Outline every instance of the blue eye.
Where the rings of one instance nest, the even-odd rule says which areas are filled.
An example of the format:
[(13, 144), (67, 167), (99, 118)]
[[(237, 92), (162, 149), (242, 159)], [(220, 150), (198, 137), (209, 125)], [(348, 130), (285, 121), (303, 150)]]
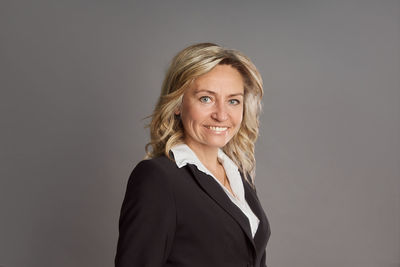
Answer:
[(230, 98), (229, 103), (233, 105), (237, 105), (240, 104), (240, 101), (236, 99), (231, 99)]
[(201, 98), (200, 96), (200, 101), (204, 103), (210, 103), (211, 102), (211, 98), (207, 96), (202, 96)]

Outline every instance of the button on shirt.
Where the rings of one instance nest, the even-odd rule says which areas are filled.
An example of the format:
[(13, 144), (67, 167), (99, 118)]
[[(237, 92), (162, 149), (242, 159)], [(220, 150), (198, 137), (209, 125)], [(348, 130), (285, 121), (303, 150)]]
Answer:
[(259, 220), (256, 216), (252, 211), (245, 199), (244, 188), (242, 179), (237, 166), (220, 148), (218, 154), (218, 159), (224, 168), (232, 190), (234, 195), (224, 186), (220, 182), (201, 162), (193, 151), (185, 144), (179, 144), (172, 147), (171, 150), (173, 152), (176, 165), (180, 168), (188, 164), (192, 164), (196, 166), (198, 170), (203, 172), (208, 175), (214, 178), (216, 182), (220, 185), (229, 198), (246, 216), (248, 218), (253, 238), (257, 230), (259, 224)]

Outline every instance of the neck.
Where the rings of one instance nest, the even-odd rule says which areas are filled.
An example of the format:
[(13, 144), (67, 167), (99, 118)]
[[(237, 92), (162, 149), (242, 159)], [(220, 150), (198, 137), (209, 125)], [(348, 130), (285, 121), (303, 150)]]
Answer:
[(219, 165), (218, 158), (218, 147), (207, 147), (201, 146), (188, 142), (186, 143), (190, 148), (196, 155), (203, 165), (212, 172), (218, 169)]

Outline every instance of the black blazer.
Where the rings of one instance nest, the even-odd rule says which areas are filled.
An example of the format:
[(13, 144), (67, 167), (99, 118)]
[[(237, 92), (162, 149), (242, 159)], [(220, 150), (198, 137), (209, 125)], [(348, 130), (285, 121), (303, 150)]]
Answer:
[(253, 240), (248, 219), (241, 211), (229, 198), (218, 183), (210, 176), (198, 170), (196, 166), (189, 164), (179, 169), (174, 162), (163, 155), (162, 157), (141, 161), (134, 169), (129, 179), (125, 197), (122, 205), (119, 226), (119, 237), (115, 262), (115, 267), (237, 267), (249, 266), (265, 267), (265, 248), (270, 235), (269, 224), (254, 190), (244, 179), (245, 198), (253, 211), (260, 221), (257, 231)]

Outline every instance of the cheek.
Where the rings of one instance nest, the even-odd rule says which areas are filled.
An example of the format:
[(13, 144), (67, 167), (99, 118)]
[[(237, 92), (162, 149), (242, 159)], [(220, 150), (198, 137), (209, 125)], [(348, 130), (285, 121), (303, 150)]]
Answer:
[(243, 109), (239, 109), (241, 110), (236, 111), (233, 117), (234, 120), (237, 125), (237, 126), (241, 126), (240, 125), (243, 119)]
[(241, 127), (243, 118), (243, 115), (240, 111), (240, 114), (239, 112), (235, 118), (235, 128), (234, 135), (236, 135), (239, 131)]
[(202, 121), (207, 117), (209, 112), (207, 108), (207, 107), (198, 103), (194, 101), (187, 101), (183, 106), (182, 115), (186, 117), (191, 120), (196, 121)]
[(203, 117), (203, 113), (201, 109), (195, 105), (190, 105), (190, 103), (186, 103), (183, 107), (182, 109), (181, 116), (183, 122), (185, 126), (189, 126), (201, 122)]

